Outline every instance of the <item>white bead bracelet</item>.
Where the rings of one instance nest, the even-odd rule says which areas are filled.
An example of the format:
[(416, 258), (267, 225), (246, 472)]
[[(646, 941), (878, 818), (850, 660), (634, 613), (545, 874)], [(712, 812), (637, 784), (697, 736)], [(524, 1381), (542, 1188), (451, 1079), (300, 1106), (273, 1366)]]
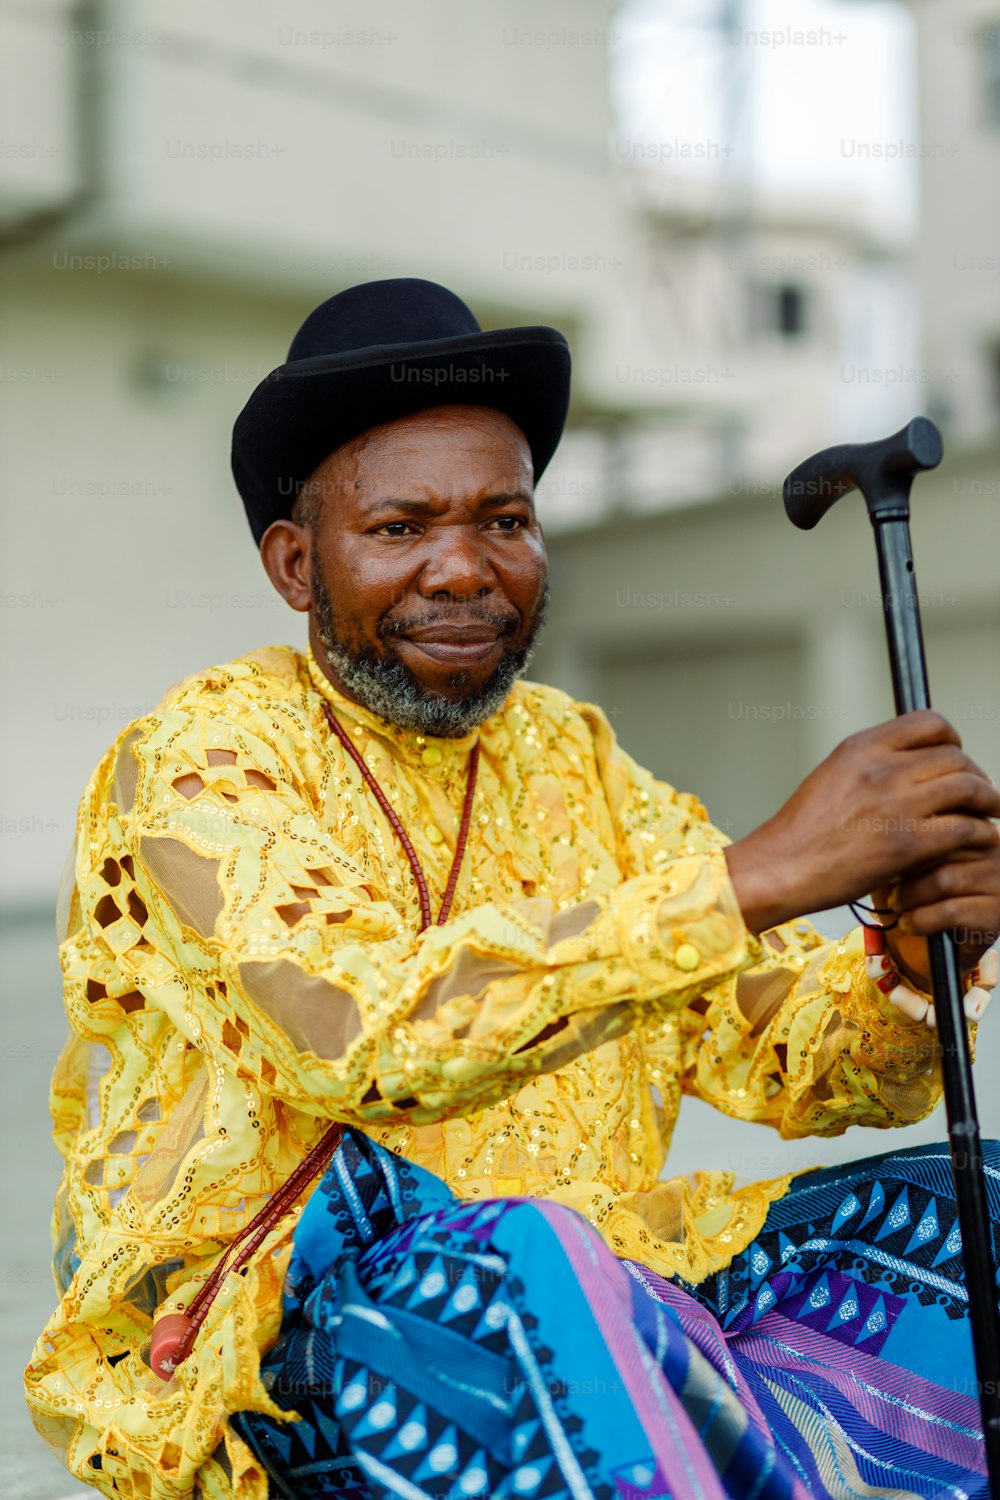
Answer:
[[(887, 950), (884, 931), (866, 924), (864, 928), (865, 966), (867, 975), (900, 1011), (915, 1020), (921, 1020), (931, 1027), (936, 1026), (935, 1008), (932, 999), (912, 989), (894, 968)], [(1000, 975), (1000, 955), (992, 948), (966, 978), (967, 989), (963, 1001), (966, 1019), (979, 1022), (984, 1014)]]

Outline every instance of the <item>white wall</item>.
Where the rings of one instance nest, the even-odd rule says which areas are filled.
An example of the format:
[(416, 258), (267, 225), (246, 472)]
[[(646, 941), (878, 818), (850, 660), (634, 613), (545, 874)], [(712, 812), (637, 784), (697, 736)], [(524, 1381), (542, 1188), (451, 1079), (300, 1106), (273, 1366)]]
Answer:
[(73, 0), (34, 0), (30, 9), (9, 7), (0, 12), (0, 226), (13, 226), (30, 217), (46, 213), (66, 202), (81, 186), (79, 143), (75, 129), (78, 87), (76, 60), (69, 38)]
[(39, 285), (22, 279), (0, 304), (5, 441), (0, 445), (2, 668), (8, 702), (7, 730), (0, 744), (0, 783), (3, 787), (0, 900), (23, 902), (51, 897), (73, 833), (76, 803), (98, 758), (126, 722), (153, 705), (169, 685), (187, 672), (271, 641), (302, 639), (302, 623), (274, 594), (260, 565), (227, 464), (231, 422), (252, 388), (282, 358), (288, 337), (308, 306), (257, 299), (251, 320), (247, 299), (143, 274), (108, 276), (50, 272)]
[(938, 399), (946, 404), (954, 432), (966, 442), (988, 441), (996, 434), (1000, 413), (1000, 122), (986, 122), (982, 80), (987, 50), (980, 36), (984, 29), (996, 38), (1000, 15), (992, 0), (951, 0), (944, 6), (933, 0), (913, 0), (919, 35), (923, 218), (917, 253), (926, 334), (922, 359)]
[[(893, 715), (872, 528), (859, 494), (844, 497), (811, 533), (799, 531), (787, 522), (778, 485), (657, 516), (616, 518), (586, 531), (550, 539), (553, 583), (551, 626), (536, 663), (539, 676), (557, 675), (582, 696), (594, 696), (611, 712), (626, 749), (634, 744), (655, 772), (696, 792), (715, 791), (708, 808), (724, 794), (728, 832), (743, 833), (774, 810), (774, 757), (779, 757), (785, 793), (847, 734)], [(917, 479), (912, 492), (912, 532), (933, 699), (955, 722), (973, 755), (1000, 782), (1000, 511), (997, 449), (975, 458), (949, 450), (940, 469)]]

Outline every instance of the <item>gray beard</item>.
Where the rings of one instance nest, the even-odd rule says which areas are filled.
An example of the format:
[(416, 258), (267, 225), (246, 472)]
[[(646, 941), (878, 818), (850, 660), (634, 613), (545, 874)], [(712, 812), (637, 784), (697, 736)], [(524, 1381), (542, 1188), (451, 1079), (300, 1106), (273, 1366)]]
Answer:
[[(346, 691), (371, 712), (399, 727), (439, 737), (458, 738), (472, 731), (502, 708), (516, 680), (523, 675), (533, 655), (548, 603), (549, 591), (546, 583), (528, 641), (521, 648), (505, 650), (504, 656), (482, 688), (461, 698), (448, 698), (428, 691), (397, 655), (379, 657), (369, 651), (356, 651), (349, 648), (338, 625), (329, 593), (314, 567), (312, 583), (316, 630), (328, 662)], [(460, 691), (469, 674), (459, 670), (452, 675), (449, 684), (453, 691)], [(393, 637), (391, 628), (383, 632), (378, 631), (391, 654)]]

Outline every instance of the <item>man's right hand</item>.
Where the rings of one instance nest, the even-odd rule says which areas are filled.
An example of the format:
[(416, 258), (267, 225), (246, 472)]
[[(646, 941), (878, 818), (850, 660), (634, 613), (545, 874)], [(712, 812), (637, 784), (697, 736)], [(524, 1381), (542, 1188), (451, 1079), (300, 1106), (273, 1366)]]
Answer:
[(756, 933), (801, 915), (862, 899), (872, 890), (933, 867), (963, 851), (989, 849), (1000, 843), (1000, 831), (989, 819), (1000, 816), (1000, 791), (962, 749), (959, 735), (946, 719), (932, 710), (920, 710), (848, 737), (811, 773), (774, 817), (725, 851), (733, 883), (747, 927)]

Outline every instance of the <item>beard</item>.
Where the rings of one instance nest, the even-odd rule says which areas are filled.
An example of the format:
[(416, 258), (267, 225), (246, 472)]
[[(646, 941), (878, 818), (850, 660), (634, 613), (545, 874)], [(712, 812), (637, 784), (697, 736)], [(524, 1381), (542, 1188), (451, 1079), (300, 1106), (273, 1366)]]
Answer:
[[(443, 738), (458, 738), (472, 731), (501, 708), (518, 678), (524, 673), (534, 653), (535, 644), (544, 621), (549, 598), (547, 580), (532, 620), (527, 640), (521, 646), (506, 646), (500, 662), (482, 687), (463, 693), (470, 679), (466, 670), (455, 671), (447, 681), (451, 697), (427, 688), (401, 659), (395, 646), (395, 638), (418, 625), (446, 618), (444, 611), (415, 620), (379, 621), (377, 633), (385, 654), (357, 645), (336, 615), (331, 596), (320, 575), (314, 553), (311, 583), (316, 630), (327, 661), (348, 693), (371, 712), (399, 727)], [(462, 609), (462, 619), (486, 624), (500, 631), (500, 639), (511, 635), (518, 625), (508, 616), (485, 611)]]

